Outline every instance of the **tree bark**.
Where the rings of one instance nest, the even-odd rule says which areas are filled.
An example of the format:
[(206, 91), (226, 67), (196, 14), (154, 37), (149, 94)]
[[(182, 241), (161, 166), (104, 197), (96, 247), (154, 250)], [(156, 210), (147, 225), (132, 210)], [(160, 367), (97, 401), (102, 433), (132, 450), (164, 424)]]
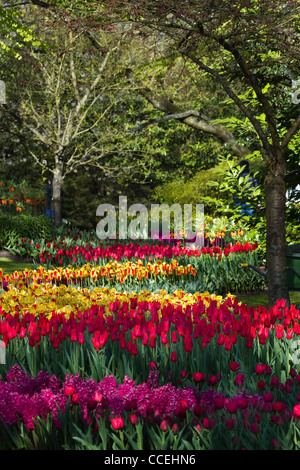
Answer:
[(53, 211), (54, 223), (55, 227), (60, 227), (62, 221), (61, 210), (61, 190), (62, 192), (63, 170), (62, 165), (59, 165), (54, 169), (53, 174)]
[(285, 217), (286, 191), (285, 179), (286, 169), (286, 164), (285, 159), (280, 151), (277, 151), (276, 158), (270, 156), (270, 163), (268, 173), (265, 179), (265, 193), (266, 215), (266, 243), (267, 249), (266, 253), (267, 273), (268, 290), (269, 306), (274, 305), (278, 299), (285, 299), (289, 305), (289, 295), (287, 282), (286, 263), (286, 251), (287, 245), (286, 240)]
[(139, 128), (145, 127), (146, 125), (161, 121), (172, 119), (179, 120), (188, 126), (214, 136), (225, 144), (229, 145), (232, 151), (241, 157), (245, 157), (252, 152), (245, 146), (238, 143), (236, 138), (229, 130), (222, 126), (214, 124), (211, 124), (208, 118), (203, 116), (202, 113), (193, 110), (187, 111), (182, 109), (166, 98), (153, 93), (149, 88), (146, 89), (139, 86), (139, 93), (155, 108), (166, 114), (161, 119), (149, 121), (139, 126)]

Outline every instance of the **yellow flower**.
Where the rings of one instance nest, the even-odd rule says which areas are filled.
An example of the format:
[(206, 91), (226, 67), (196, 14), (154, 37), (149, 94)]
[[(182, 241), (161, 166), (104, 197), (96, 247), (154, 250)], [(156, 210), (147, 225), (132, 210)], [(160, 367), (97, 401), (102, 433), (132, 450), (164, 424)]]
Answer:
[[(72, 312), (88, 310), (95, 303), (105, 305), (107, 314), (110, 314), (109, 309), (110, 302), (118, 299), (120, 303), (129, 302), (131, 298), (136, 298), (138, 302), (144, 301), (148, 302), (159, 301), (162, 307), (168, 303), (175, 305), (181, 305), (184, 312), (187, 305), (191, 305), (201, 298), (207, 306), (212, 298), (219, 304), (225, 300), (221, 297), (208, 292), (191, 294), (180, 290), (170, 293), (165, 290), (154, 293), (144, 290), (137, 294), (135, 291), (129, 293), (125, 291), (120, 292), (113, 288), (95, 286), (91, 288), (81, 288), (76, 285), (72, 284), (72, 279), (89, 278), (96, 278), (106, 275), (106, 269), (110, 271), (112, 267), (118, 270), (114, 273), (120, 278), (129, 273), (128, 267), (136, 269), (135, 275), (142, 277), (155, 270), (165, 274), (175, 272), (179, 275), (191, 273), (195, 276), (196, 272), (192, 265), (178, 266), (178, 262), (174, 260), (168, 264), (160, 260), (156, 263), (144, 266), (142, 260), (135, 263), (126, 263), (110, 262), (105, 267), (86, 265), (81, 268), (68, 267), (64, 269), (58, 268), (47, 270), (41, 266), (36, 270), (20, 272), (15, 272), (5, 276), (9, 288), (1, 294), (0, 305), (4, 314), (8, 313), (15, 314), (17, 310), (21, 315), (27, 312), (32, 313), (37, 316), (43, 315), (50, 319), (53, 313), (63, 314), (68, 318)], [(60, 283), (60, 279), (68, 281), (68, 285)], [(52, 285), (53, 279), (57, 280), (56, 284)], [(0, 274), (4, 275), (1, 269)], [(234, 297), (229, 293), (228, 296)]]

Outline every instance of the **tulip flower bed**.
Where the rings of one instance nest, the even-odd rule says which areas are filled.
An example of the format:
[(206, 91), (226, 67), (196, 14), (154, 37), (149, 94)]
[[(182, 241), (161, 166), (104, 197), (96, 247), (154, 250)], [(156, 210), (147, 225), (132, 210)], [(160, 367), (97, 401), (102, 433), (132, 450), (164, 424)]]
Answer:
[(41, 266), (36, 270), (31, 271), (17, 272), (3, 277), (3, 272), (0, 271), (0, 281), (5, 289), (8, 284), (21, 286), (24, 282), (26, 286), (32, 280), (36, 280), (40, 283), (48, 282), (58, 284), (63, 283), (67, 284), (74, 283), (81, 286), (85, 285), (89, 287), (99, 285), (123, 284), (127, 283), (132, 286), (136, 285), (140, 285), (146, 281), (158, 283), (169, 278), (173, 283), (183, 278), (183, 283), (196, 276), (196, 271), (192, 265), (180, 266), (175, 259), (170, 263), (159, 261), (154, 264), (150, 263), (144, 264), (141, 260), (134, 263), (129, 262), (125, 263), (119, 263), (115, 261), (111, 261), (104, 266), (90, 265), (85, 265), (80, 268), (75, 268), (70, 266), (66, 268), (56, 268), (47, 270)]
[[(69, 263), (76, 257), (77, 263), (85, 264), (87, 262), (95, 261), (99, 263), (103, 257), (112, 257), (120, 261), (122, 257), (137, 257), (143, 260), (146, 256), (159, 257), (172, 257), (178, 255), (178, 246), (184, 245), (186, 240), (184, 239), (183, 235), (171, 234), (165, 237), (160, 233), (151, 233), (151, 238), (147, 240), (135, 238), (132, 243), (122, 240), (115, 240), (112, 242), (99, 239), (95, 231), (79, 231), (75, 229), (71, 229), (63, 227), (57, 231), (54, 231), (51, 238), (33, 239), (27, 236), (19, 238), (14, 246), (9, 247), (9, 251), (13, 254), (25, 257), (31, 257), (44, 263), (50, 260), (53, 265), (56, 261), (60, 264)], [(226, 218), (228, 217), (213, 219), (209, 216), (205, 216), (204, 233), (204, 247), (212, 247), (217, 246), (223, 249), (229, 245), (241, 244), (245, 244), (248, 239), (247, 231), (242, 229), (233, 221)], [(183, 251), (179, 250), (181, 253), (185, 253), (187, 249), (183, 248)]]
[[(240, 269), (239, 264), (246, 263), (259, 267), (263, 264), (263, 259), (259, 249), (258, 243), (241, 242), (229, 243), (222, 248), (218, 246), (205, 246), (200, 249), (195, 249), (181, 245), (179, 241), (175, 243), (144, 243), (140, 242), (122, 243), (105, 243), (95, 238), (75, 233), (73, 236), (40, 241), (38, 243), (25, 239), (19, 242), (28, 248), (19, 247), (15, 254), (30, 254), (40, 264), (48, 269), (52, 267), (65, 267), (72, 266), (78, 268), (88, 265), (105, 266), (115, 272), (117, 280), (127, 278), (132, 279), (132, 274), (127, 275), (133, 268), (128, 264), (124, 268), (127, 272), (125, 278), (119, 263), (131, 263), (137, 266), (144, 281), (148, 274), (152, 271), (150, 279), (155, 278), (156, 285), (158, 280), (157, 272), (161, 270), (163, 262), (169, 265), (169, 273), (175, 269), (174, 263), (182, 267), (176, 271), (178, 276), (170, 280), (177, 288), (182, 287), (183, 278), (178, 284), (179, 276), (188, 269), (192, 275), (184, 279), (184, 287), (190, 291), (205, 290), (223, 295), (229, 292), (237, 293), (261, 290), (265, 285), (265, 279), (253, 271)], [(146, 288), (157, 288), (152, 282), (144, 284)], [(159, 287), (163, 287), (162, 282)]]
[(168, 260), (172, 258), (185, 257), (189, 258), (192, 257), (198, 258), (206, 254), (210, 256), (216, 256), (220, 258), (223, 256), (227, 256), (231, 253), (246, 253), (254, 251), (258, 248), (258, 243), (241, 242), (237, 242), (233, 244), (229, 243), (224, 247), (216, 246), (205, 246), (199, 249), (183, 245), (178, 241), (175, 243), (145, 243), (139, 242), (121, 243), (105, 243), (93, 238), (83, 238), (79, 236), (75, 236), (72, 238), (66, 238), (51, 240), (45, 240), (35, 243), (31, 240), (22, 239), (23, 247), (19, 247), (19, 250), (14, 250), (14, 254), (20, 254), (39, 258), (39, 262), (59, 266), (63, 266), (74, 263), (78, 266), (88, 263), (102, 264), (109, 259), (113, 259), (118, 261), (135, 259), (152, 261), (155, 259)]
[(236, 242), (221, 246), (208, 244), (198, 251), (176, 243), (101, 243), (86, 236), (71, 236), (36, 242), (26, 240), (38, 262), (36, 269), (5, 274), (0, 271), (0, 339), (5, 352), (5, 362), (0, 365), (0, 449), (152, 450), (277, 449), (298, 449), (300, 445), (299, 429), (300, 417), (300, 370), (297, 352), (300, 330), (300, 313), (294, 305), (287, 307), (281, 300), (272, 308), (251, 308), (237, 301), (236, 293), (256, 290), (264, 286), (264, 279), (255, 273), (239, 269), (239, 263), (248, 263), (259, 267), (261, 262), (258, 243)]
[[(72, 267), (47, 270), (43, 268), (3, 277), (3, 286), (1, 298), (0, 337), (5, 345), (6, 363), (0, 366), (1, 377), (0, 388), (1, 445), (3, 449), (128, 449), (172, 450), (223, 449), (299, 449), (300, 379), (294, 346), (300, 333), (300, 313), (295, 306), (287, 307), (281, 302), (269, 309), (262, 307), (255, 309), (239, 303), (234, 295), (219, 296), (205, 292), (192, 293), (182, 290), (152, 292), (147, 290), (136, 291), (97, 286), (96, 281), (105, 266), (86, 265), (79, 268)], [(163, 272), (167, 275), (166, 265), (162, 261)], [(170, 263), (174, 269), (180, 265)]]

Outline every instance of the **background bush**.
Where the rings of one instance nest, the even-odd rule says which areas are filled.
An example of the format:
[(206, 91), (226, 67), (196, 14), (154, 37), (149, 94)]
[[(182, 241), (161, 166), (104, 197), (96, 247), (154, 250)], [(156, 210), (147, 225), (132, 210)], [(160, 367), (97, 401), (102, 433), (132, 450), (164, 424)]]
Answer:
[(32, 239), (50, 236), (52, 228), (52, 224), (51, 220), (43, 215), (39, 216), (30, 216), (21, 214), (19, 215), (12, 215), (4, 213), (0, 215), (0, 249), (6, 249), (10, 251), (17, 245), (19, 238), (28, 238)]

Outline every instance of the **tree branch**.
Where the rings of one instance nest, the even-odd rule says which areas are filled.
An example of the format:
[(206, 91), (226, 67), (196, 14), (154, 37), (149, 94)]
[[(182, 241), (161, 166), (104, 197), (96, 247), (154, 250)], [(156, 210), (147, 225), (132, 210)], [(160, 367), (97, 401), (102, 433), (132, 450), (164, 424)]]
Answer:
[(68, 120), (66, 124), (63, 139), (64, 145), (68, 144), (70, 140), (71, 132), (74, 125), (74, 121), (79, 114), (82, 108), (85, 104), (89, 97), (96, 87), (100, 80), (102, 75), (103, 70), (104, 70), (108, 60), (110, 54), (109, 50), (105, 55), (104, 59), (99, 67), (97, 75), (94, 81), (86, 90), (84, 94), (77, 104), (74, 110), (71, 111), (69, 115)]
[(274, 154), (272, 146), (269, 142), (267, 136), (263, 130), (261, 126), (259, 121), (255, 118), (252, 112), (242, 101), (234, 92), (223, 77), (216, 71), (211, 68), (205, 64), (199, 59), (193, 56), (187, 52), (183, 52), (185, 56), (189, 58), (203, 70), (215, 77), (226, 92), (229, 97), (236, 103), (239, 108), (252, 124), (257, 133), (261, 140), (262, 144), (266, 151), (273, 155)]
[(264, 95), (261, 88), (258, 83), (255, 76), (249, 68), (244, 58), (237, 49), (228, 41), (221, 37), (216, 40), (222, 47), (233, 55), (239, 65), (242, 72), (246, 78), (248, 78), (251, 85), (256, 94), (257, 98), (261, 104), (265, 113), (268, 122), (271, 135), (272, 139), (274, 145), (279, 146), (279, 136), (277, 131), (275, 122), (274, 117), (274, 111), (270, 105), (270, 104)]
[(32, 133), (36, 135), (41, 142), (48, 146), (50, 146), (54, 143), (50, 140), (49, 140), (38, 131), (39, 130), (29, 124), (24, 120), (21, 117), (23, 126), (29, 129)]
[[(148, 123), (161, 122), (171, 119), (176, 119), (180, 120), (190, 127), (215, 136), (230, 146), (233, 152), (240, 156), (250, 155), (251, 151), (245, 147), (237, 143), (234, 135), (225, 128), (215, 124), (211, 124), (206, 116), (202, 115), (201, 111), (189, 110), (191, 111), (184, 111), (170, 101), (153, 93), (148, 89), (140, 89), (139, 91), (145, 98), (149, 102), (157, 109), (167, 114), (163, 117), (156, 120), (152, 120)], [(145, 123), (137, 127), (139, 128), (145, 127), (149, 124)]]
[(38, 6), (45, 8), (50, 8), (55, 5), (48, 2), (46, 2), (39, 0), (31, 0), (31, 3)]
[[(74, 92), (74, 94), (78, 103), (80, 100), (80, 96), (77, 84), (77, 79), (75, 70), (74, 61), (73, 51), (71, 49), (70, 54), (70, 70), (72, 81)], [(70, 38), (71, 36), (72, 32), (71, 34), (70, 32)]]
[(29, 148), (28, 150), (29, 152), (32, 156), (36, 162), (37, 163), (41, 166), (42, 166), (43, 169), (47, 168), (48, 170), (48, 166), (41, 161), (40, 160)]
[(291, 139), (299, 129), (300, 127), (300, 114), (288, 130), (285, 135), (282, 142), (281, 147), (284, 153), (287, 149), (288, 143), (289, 143)]

